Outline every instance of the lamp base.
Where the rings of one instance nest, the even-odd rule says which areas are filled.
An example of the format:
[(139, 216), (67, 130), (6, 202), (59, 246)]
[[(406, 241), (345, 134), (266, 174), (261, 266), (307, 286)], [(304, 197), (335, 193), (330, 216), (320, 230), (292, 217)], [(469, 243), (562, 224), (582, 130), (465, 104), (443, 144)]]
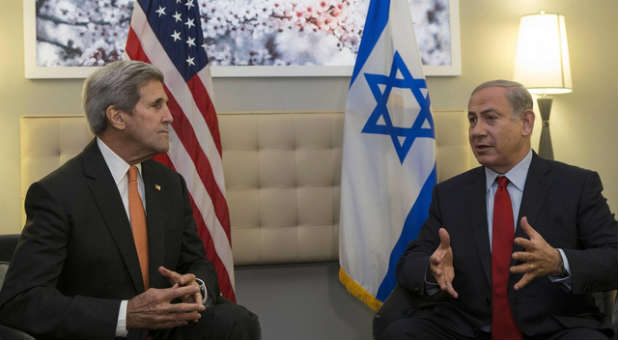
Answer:
[(554, 158), (553, 150), (551, 140), (549, 125), (549, 119), (551, 110), (552, 102), (552, 98), (548, 97), (539, 97), (537, 101), (542, 120), (542, 127), (540, 140), (539, 147), (539, 156), (548, 159), (553, 160)]

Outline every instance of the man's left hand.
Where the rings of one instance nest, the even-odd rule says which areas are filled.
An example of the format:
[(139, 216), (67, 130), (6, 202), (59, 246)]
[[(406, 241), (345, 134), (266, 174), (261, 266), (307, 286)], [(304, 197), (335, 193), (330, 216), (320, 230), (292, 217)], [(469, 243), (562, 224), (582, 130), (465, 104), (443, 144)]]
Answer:
[[(190, 273), (184, 274), (180, 274), (172, 270), (168, 269), (163, 266), (159, 266), (158, 270), (161, 275), (167, 278), (172, 286), (177, 285), (181, 287), (183, 286), (192, 285), (200, 286), (195, 279), (197, 279), (195, 275)], [(202, 295), (200, 291), (199, 291), (192, 296), (187, 296), (183, 297), (183, 302), (194, 302), (203, 305), (203, 299)]]
[(562, 265), (562, 259), (558, 250), (547, 243), (540, 234), (536, 232), (528, 222), (526, 217), (522, 217), (520, 225), (523, 231), (528, 235), (529, 239), (519, 237), (515, 238), (514, 242), (526, 250), (512, 253), (512, 259), (523, 262), (510, 268), (511, 273), (524, 273), (523, 277), (514, 285), (514, 290), (519, 290), (536, 278), (552, 274), (556, 275), (560, 274)]

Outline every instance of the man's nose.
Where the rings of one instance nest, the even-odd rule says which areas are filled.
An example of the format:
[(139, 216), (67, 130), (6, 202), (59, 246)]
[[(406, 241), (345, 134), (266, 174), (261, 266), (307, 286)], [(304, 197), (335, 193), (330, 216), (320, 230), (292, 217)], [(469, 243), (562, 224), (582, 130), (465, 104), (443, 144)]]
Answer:
[(169, 108), (167, 104), (165, 104), (163, 120), (166, 123), (172, 123), (174, 119)]
[(469, 133), (470, 137), (475, 137), (484, 136), (486, 133), (485, 127), (483, 123), (479, 121), (480, 122), (478, 122), (469, 128)]

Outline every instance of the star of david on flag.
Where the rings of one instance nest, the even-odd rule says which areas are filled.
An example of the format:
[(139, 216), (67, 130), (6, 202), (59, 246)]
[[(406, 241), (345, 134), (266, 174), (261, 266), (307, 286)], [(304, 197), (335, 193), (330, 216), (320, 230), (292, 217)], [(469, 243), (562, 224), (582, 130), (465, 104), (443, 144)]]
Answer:
[(371, 0), (361, 42), (350, 84), (344, 119), (344, 135), (342, 159), (339, 246), (340, 269), (339, 279), (349, 292), (376, 311), (396, 286), (395, 267), (410, 241), (415, 239), (428, 214), (432, 191), (436, 178), (434, 122), (430, 110), (430, 99), (416, 43), (408, 0)]
[[(389, 75), (373, 74), (366, 73), (365, 77), (377, 104), (362, 131), (364, 133), (380, 134), (389, 135), (397, 152), (401, 163), (403, 163), (415, 139), (424, 137), (429, 138), (435, 138), (433, 120), (429, 110), (430, 102), (425, 79), (421, 78), (414, 78), (397, 50), (394, 55), (391, 69)], [(409, 89), (420, 106), (420, 111), (413, 124), (409, 127), (394, 126), (389, 111), (387, 103), (393, 88)], [(385, 85), (383, 91), (381, 85)], [(422, 89), (425, 89), (424, 94)]]

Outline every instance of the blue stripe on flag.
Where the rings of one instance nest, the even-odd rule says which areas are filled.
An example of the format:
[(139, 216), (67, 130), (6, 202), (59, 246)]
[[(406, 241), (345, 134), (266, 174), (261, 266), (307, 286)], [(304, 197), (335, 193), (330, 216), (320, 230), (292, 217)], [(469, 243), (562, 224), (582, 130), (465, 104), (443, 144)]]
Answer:
[(373, 49), (388, 21), (390, 4), (390, 0), (371, 0), (366, 19), (363, 33), (352, 76), (350, 83), (350, 87), (351, 87), (363, 66), (370, 55)]
[(407, 247), (410, 241), (416, 238), (423, 224), (428, 217), (428, 213), (432, 197), (432, 190), (436, 182), (436, 168), (434, 164), (432, 172), (423, 186), (405, 221), (401, 234), (391, 253), (388, 270), (385, 277), (380, 286), (376, 295), (377, 299), (383, 302), (389, 295), (396, 285), (395, 270), (399, 259)]

